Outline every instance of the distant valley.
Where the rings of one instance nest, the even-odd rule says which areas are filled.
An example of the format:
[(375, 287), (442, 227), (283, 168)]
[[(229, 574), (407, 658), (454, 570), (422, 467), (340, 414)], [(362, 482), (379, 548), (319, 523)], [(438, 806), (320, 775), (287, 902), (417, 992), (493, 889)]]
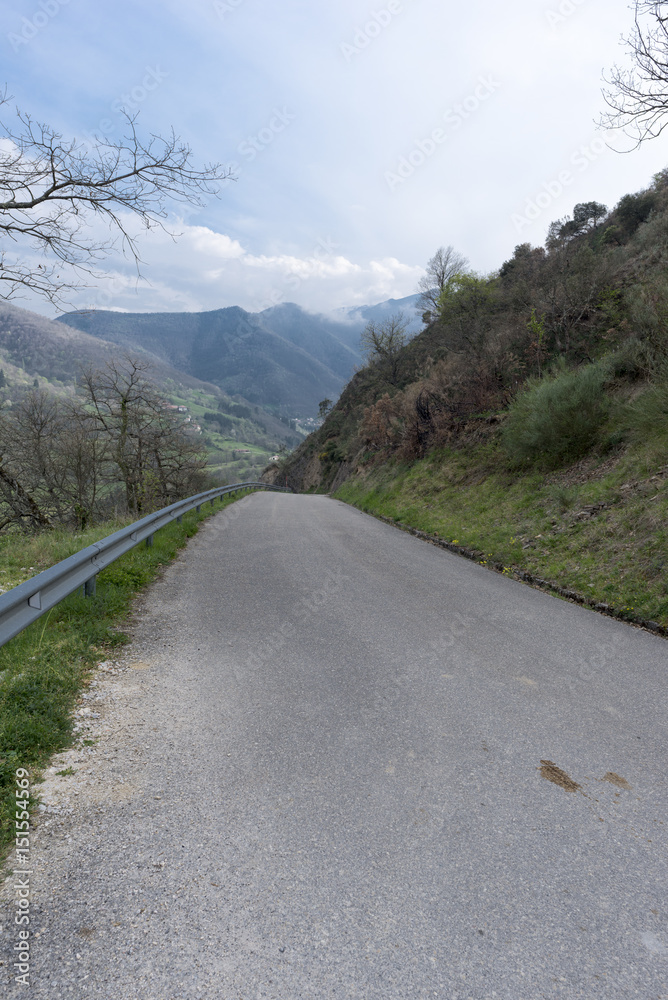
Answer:
[(0, 408), (9, 409), (31, 388), (42, 389), (60, 395), (73, 395), (81, 368), (98, 368), (124, 354), (145, 355), (150, 364), (150, 375), (164, 396), (165, 402), (181, 408), (182, 419), (192, 427), (194, 433), (201, 434), (209, 456), (211, 470), (220, 477), (235, 481), (255, 477), (264, 467), (272, 454), (284, 447), (293, 447), (302, 437), (295, 424), (277, 417), (237, 395), (233, 398), (211, 382), (204, 381), (178, 370), (156, 356), (92, 336), (63, 323), (51, 321), (40, 315), (5, 303), (0, 303)]
[(150, 363), (152, 377), (171, 404), (183, 407), (184, 418), (204, 439), (214, 474), (232, 481), (256, 477), (274, 453), (296, 446), (317, 424), (318, 404), (324, 399), (336, 400), (361, 361), (359, 346), (361, 332), (370, 319), (380, 321), (401, 311), (414, 333), (423, 327), (415, 307), (417, 295), (403, 299), (339, 311), (334, 317), (313, 315), (293, 304), (282, 304), (255, 315), (236, 307), (201, 313), (132, 314), (109, 311), (90, 311), (67, 314), (54, 321), (7, 303), (0, 303), (0, 406), (10, 407), (27, 388), (36, 387), (62, 394), (73, 394), (80, 367), (99, 367), (123, 354), (143, 357)]

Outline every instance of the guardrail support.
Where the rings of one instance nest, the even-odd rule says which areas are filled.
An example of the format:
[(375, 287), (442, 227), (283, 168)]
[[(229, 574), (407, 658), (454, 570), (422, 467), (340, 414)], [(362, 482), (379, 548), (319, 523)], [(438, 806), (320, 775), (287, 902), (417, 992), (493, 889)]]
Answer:
[(152, 534), (146, 537), (146, 547), (149, 548), (153, 546), (153, 542), (154, 538), (153, 534)]
[(182, 515), (178, 515), (176, 519), (177, 523), (182, 523), (183, 519)]
[(91, 597), (95, 596), (96, 592), (96, 576), (94, 576), (84, 583), (84, 597)]

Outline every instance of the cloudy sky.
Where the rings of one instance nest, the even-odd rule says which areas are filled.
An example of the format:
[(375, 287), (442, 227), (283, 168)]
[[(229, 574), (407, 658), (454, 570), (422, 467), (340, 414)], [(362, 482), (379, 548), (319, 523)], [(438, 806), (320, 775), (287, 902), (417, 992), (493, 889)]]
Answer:
[[(495, 271), (521, 241), (542, 244), (549, 221), (568, 215), (576, 202), (596, 199), (612, 207), (623, 194), (643, 188), (668, 162), (668, 135), (627, 154), (612, 152), (608, 145), (625, 148), (624, 138), (597, 130), (603, 72), (626, 59), (619, 37), (631, 29), (632, 13), (626, 0), (470, 0), (221, 0), (115, 0), (114, 4), (81, 0), (2, 0), (1, 79), (19, 107), (69, 136), (122, 135), (121, 106), (136, 113), (145, 132), (165, 133), (172, 127), (192, 147), (196, 163), (220, 161), (231, 166), (237, 178), (201, 209), (169, 215), (176, 241), (158, 232), (142, 238), (145, 279), (137, 283), (131, 263), (113, 258), (107, 279), (73, 297), (72, 306), (152, 311), (213, 309), (236, 304), (254, 311), (282, 301), (294, 301), (314, 312), (412, 294), (428, 259), (440, 245), (453, 244), (479, 272)], [(56, 310), (36, 300), (16, 302), (52, 316)]]

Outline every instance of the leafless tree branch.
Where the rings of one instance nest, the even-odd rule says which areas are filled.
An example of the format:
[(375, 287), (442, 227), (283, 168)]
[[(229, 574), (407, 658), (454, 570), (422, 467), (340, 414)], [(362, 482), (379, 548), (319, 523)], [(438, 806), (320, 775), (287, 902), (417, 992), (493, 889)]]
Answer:
[(668, 3), (661, 0), (634, 0), (634, 30), (623, 41), (633, 61), (632, 68), (614, 67), (605, 82), (608, 87), (602, 92), (609, 109), (599, 120), (600, 127), (623, 130), (634, 142), (633, 148), (637, 148), (642, 142), (660, 135), (668, 123)]
[[(100, 136), (91, 143), (65, 139), (59, 132), (16, 109), (14, 126), (0, 120), (0, 298), (8, 299), (29, 288), (55, 303), (62, 303), (64, 293), (82, 285), (94, 272), (94, 267), (118, 249), (134, 261), (139, 275), (141, 260), (136, 236), (130, 233), (125, 216), (138, 218), (145, 229), (164, 226), (169, 202), (202, 206), (206, 198), (217, 195), (219, 182), (230, 177), (230, 171), (216, 163), (195, 169), (190, 148), (172, 132), (165, 138), (153, 134), (146, 142), (137, 130), (137, 116), (125, 115), (126, 134), (116, 142)], [(99, 241), (89, 233), (92, 218), (101, 218), (111, 233), (108, 239)], [(8, 109), (8, 96), (0, 94), (0, 108)], [(37, 255), (45, 258), (43, 263), (34, 263)]]

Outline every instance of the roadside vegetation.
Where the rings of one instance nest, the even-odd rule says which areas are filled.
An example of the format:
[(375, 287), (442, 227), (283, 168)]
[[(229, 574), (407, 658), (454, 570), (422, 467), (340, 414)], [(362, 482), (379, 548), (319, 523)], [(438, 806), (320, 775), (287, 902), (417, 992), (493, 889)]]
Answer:
[(205, 454), (202, 443), (172, 412), (148, 376), (149, 366), (146, 362), (128, 357), (110, 361), (100, 368), (81, 369), (77, 397), (60, 398), (37, 386), (23, 394), (11, 409), (0, 412), (0, 530), (31, 531), (62, 526), (82, 529), (96, 522), (127, 515), (137, 518), (204, 489), (207, 479)]
[[(34, 791), (39, 792), (39, 774), (53, 753), (73, 744), (73, 711), (95, 665), (115, 654), (130, 638), (125, 630), (134, 596), (152, 582), (198, 529), (199, 524), (215, 512), (207, 503), (200, 513), (193, 511), (183, 516), (183, 523), (173, 522), (155, 534), (153, 547), (138, 546), (97, 575), (96, 596), (85, 598), (80, 592), (72, 595), (0, 649), (0, 853), (6, 850), (14, 835), (15, 773), (18, 767), (30, 769)], [(3, 592), (126, 524), (129, 520), (105, 524), (76, 533), (63, 528), (26, 535), (14, 533), (0, 537), (0, 588)], [(226, 498), (215, 503), (216, 512), (235, 501)]]
[(371, 511), (461, 545), (482, 561), (511, 573), (530, 573), (633, 620), (646, 618), (668, 627), (666, 515), (668, 511), (668, 171), (662, 171), (644, 191), (623, 197), (612, 212), (596, 201), (574, 206), (572, 216), (552, 222), (543, 248), (522, 243), (496, 273), (476, 275), (452, 248), (440, 248), (429, 263), (422, 301), (425, 330), (407, 342), (398, 316), (391, 326), (369, 329), (364, 341), (368, 363), (353, 378), (318, 430), (281, 464), (292, 488), (328, 492)]

